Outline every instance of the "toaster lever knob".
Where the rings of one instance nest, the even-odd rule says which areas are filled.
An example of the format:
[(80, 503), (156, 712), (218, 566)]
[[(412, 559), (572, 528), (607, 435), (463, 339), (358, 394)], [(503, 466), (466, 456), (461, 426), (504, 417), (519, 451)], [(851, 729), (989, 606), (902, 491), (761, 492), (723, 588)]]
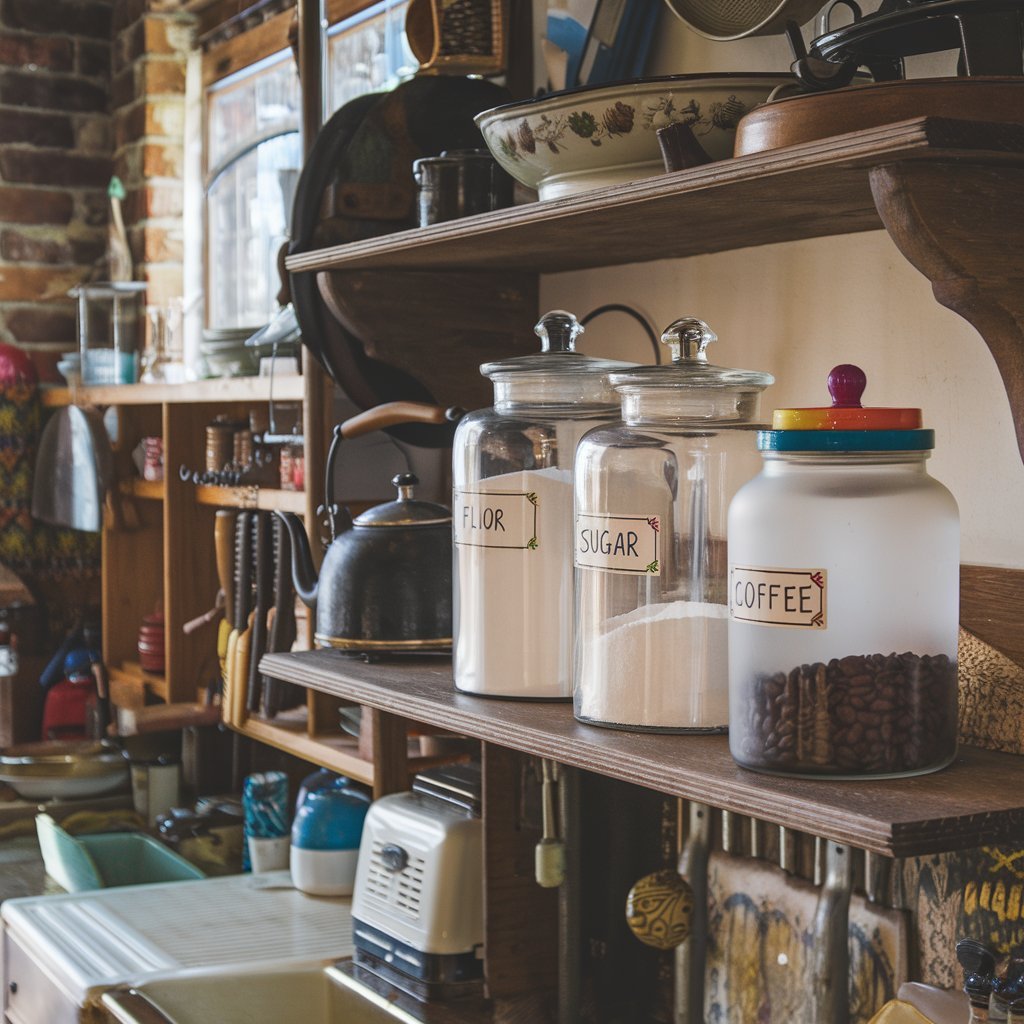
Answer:
[(381, 860), (386, 868), (395, 873), (401, 872), (407, 866), (409, 859), (408, 853), (401, 847), (395, 844), (386, 844), (381, 850), (380, 854)]

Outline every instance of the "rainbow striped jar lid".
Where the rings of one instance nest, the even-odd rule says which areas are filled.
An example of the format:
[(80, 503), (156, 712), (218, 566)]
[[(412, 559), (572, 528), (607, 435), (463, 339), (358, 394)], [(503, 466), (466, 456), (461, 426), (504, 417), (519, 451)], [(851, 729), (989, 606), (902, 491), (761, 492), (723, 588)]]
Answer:
[(774, 410), (771, 430), (759, 431), (758, 446), (761, 451), (903, 451), (928, 450), (934, 448), (934, 430), (922, 429), (922, 415), (920, 408), (866, 407), (860, 402), (868, 381), (864, 371), (851, 363), (833, 367), (826, 382), (832, 399), (832, 406), (783, 409)]

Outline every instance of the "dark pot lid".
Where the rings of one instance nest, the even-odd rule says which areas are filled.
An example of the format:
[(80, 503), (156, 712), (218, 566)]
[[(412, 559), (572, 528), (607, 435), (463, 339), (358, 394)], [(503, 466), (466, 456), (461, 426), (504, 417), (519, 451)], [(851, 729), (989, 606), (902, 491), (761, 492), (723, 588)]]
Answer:
[(361, 527), (425, 527), (451, 524), (452, 518), (450, 510), (440, 504), (414, 499), (412, 490), (420, 482), (413, 473), (396, 474), (391, 483), (398, 489), (399, 496), (397, 500), (375, 506), (355, 518), (354, 525)]

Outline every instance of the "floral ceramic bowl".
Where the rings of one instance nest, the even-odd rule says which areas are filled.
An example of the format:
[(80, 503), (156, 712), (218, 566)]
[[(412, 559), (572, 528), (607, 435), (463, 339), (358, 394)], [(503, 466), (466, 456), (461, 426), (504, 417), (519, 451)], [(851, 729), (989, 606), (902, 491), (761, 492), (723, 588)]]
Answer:
[(478, 114), (475, 120), (496, 160), (520, 183), (538, 190), (541, 200), (567, 196), (599, 186), (617, 184), (662, 173), (664, 169), (656, 134), (659, 128), (680, 121), (691, 126), (697, 138), (714, 161), (732, 156), (736, 127), (742, 115), (766, 100), (776, 87), (794, 83), (791, 73), (726, 74), (668, 76), (568, 90), (524, 102), (504, 105)]

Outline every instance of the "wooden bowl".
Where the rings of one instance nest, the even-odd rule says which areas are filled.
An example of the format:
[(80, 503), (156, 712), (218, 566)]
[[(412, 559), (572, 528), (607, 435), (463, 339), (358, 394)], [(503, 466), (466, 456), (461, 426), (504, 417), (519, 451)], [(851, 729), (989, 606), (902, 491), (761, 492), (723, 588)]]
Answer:
[(1024, 123), (1024, 77), (991, 77), (919, 79), (857, 85), (827, 92), (784, 97), (756, 108), (741, 119), (736, 130), (734, 156), (744, 156), (921, 117), (939, 117), (969, 121)]

